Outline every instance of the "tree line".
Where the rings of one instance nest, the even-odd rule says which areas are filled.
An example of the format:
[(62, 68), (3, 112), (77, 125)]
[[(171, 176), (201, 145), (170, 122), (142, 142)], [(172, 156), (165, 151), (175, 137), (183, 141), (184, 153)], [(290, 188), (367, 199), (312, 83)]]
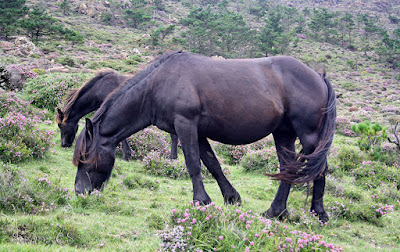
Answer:
[[(249, 0), (244, 2), (240, 0), (203, 0), (199, 1), (187, 0), (175, 0), (190, 9), (189, 13), (180, 19), (178, 24), (159, 25), (151, 18), (155, 11), (168, 11), (163, 0), (130, 0), (128, 8), (121, 8), (126, 25), (136, 29), (146, 30), (150, 35), (149, 44), (155, 48), (169, 47), (171, 43), (180, 45), (188, 50), (206, 55), (220, 55), (224, 57), (259, 57), (286, 53), (295, 46), (302, 37), (319, 42), (330, 43), (351, 50), (357, 50), (363, 52), (366, 56), (372, 51), (376, 53), (381, 61), (389, 62), (393, 67), (400, 68), (400, 35), (399, 18), (389, 15), (387, 19), (395, 28), (390, 30), (380, 25), (377, 17), (362, 13), (356, 14), (346, 11), (331, 11), (325, 8), (309, 8), (299, 9), (276, 4), (272, 1), (262, 0)], [(0, 0), (0, 35), (7, 37), (22, 32), (34, 40), (38, 40), (45, 35), (58, 36), (76, 42), (84, 41), (82, 35), (63, 26), (59, 21), (44, 10), (37, 7), (30, 10), (25, 5), (26, 0)], [(68, 14), (70, 7), (69, 0), (63, 0), (60, 5), (60, 9), (64, 14)], [(112, 18), (104, 14), (101, 20), (107, 23)]]

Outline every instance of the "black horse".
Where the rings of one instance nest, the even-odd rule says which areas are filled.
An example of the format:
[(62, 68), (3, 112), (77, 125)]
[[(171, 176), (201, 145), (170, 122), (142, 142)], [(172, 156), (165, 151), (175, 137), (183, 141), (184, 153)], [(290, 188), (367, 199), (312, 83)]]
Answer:
[[(57, 110), (56, 121), (61, 133), (61, 147), (68, 147), (72, 146), (78, 127), (78, 123), (81, 118), (91, 112), (97, 110), (108, 95), (120, 85), (130, 78), (129, 76), (121, 75), (113, 71), (99, 71), (95, 77), (91, 79), (78, 89), (72, 89), (69, 94), (65, 105), (62, 109), (58, 108)], [(177, 146), (178, 140), (177, 136), (171, 134), (171, 159), (177, 159)], [(121, 140), (123, 152), (123, 159), (129, 160), (131, 156), (131, 151), (126, 139)]]
[[(281, 181), (277, 194), (269, 209), (263, 215), (270, 217), (283, 216), (287, 214), (286, 206), (291, 184), (314, 181), (311, 210), (318, 214), (322, 222), (330, 219), (322, 206), (327, 166), (327, 154), (335, 133), (336, 107), (336, 100), (334, 91), (324, 75), (320, 75), (292, 57), (282, 56), (253, 59), (234, 59), (226, 60), (214, 59), (186, 52), (175, 52), (163, 56), (111, 94), (96, 113), (92, 120), (86, 119), (86, 127), (79, 136), (75, 148), (73, 162), (78, 168), (75, 181), (75, 192), (78, 194), (102, 188), (106, 180), (110, 177), (115, 159), (115, 148), (119, 141), (151, 125), (178, 136), (181, 142), (187, 167), (193, 186), (193, 200), (208, 205), (211, 200), (204, 188), (200, 170), (201, 159), (218, 183), (226, 203), (241, 203), (240, 196), (224, 175), (217, 159), (211, 148), (207, 138), (227, 144), (238, 145), (252, 143), (272, 133), (274, 138), (280, 165), (280, 173), (270, 176)], [(294, 142), (298, 136), (303, 148), (302, 153), (296, 154)]]

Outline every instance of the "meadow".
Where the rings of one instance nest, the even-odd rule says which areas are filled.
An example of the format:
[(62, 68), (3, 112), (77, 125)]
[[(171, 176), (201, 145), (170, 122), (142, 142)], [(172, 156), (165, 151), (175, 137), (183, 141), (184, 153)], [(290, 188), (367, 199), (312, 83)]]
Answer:
[[(135, 160), (122, 161), (119, 148), (117, 152), (118, 157), (111, 178), (103, 191), (96, 191), (88, 195), (77, 195), (73, 192), (76, 169), (72, 164), (73, 148), (61, 148), (58, 128), (54, 123), (54, 108), (42, 108), (39, 101), (45, 99), (59, 100), (62, 96), (49, 93), (80, 84), (79, 73), (76, 77), (62, 76), (44, 76), (33, 79), (26, 84), (26, 92), (38, 94), (28, 102), (11, 92), (1, 92), (2, 114), (0, 132), (3, 140), (9, 138), (9, 143), (15, 143), (15, 148), (10, 148), (2, 141), (0, 150), (2, 159), (0, 184), (0, 250), (9, 251), (89, 251), (102, 249), (108, 251), (339, 251), (373, 251), (377, 250), (394, 251), (400, 249), (400, 191), (400, 178), (397, 146), (389, 143), (382, 137), (385, 130), (375, 127), (374, 145), (363, 149), (363, 133), (342, 120), (338, 119), (338, 128), (328, 160), (329, 167), (324, 203), (330, 218), (329, 223), (321, 223), (309, 210), (311, 199), (309, 193), (312, 185), (296, 185), (292, 188), (288, 203), (289, 218), (282, 220), (268, 220), (260, 216), (269, 206), (274, 197), (279, 183), (268, 178), (264, 173), (277, 172), (278, 165), (272, 138), (268, 137), (251, 145), (241, 146), (229, 146), (213, 142), (212, 145), (222, 163), (224, 173), (242, 196), (242, 206), (225, 206), (217, 184), (205, 170), (203, 174), (206, 189), (213, 201), (212, 205), (202, 206), (193, 204), (191, 182), (186, 171), (181, 149), (178, 160), (169, 160), (169, 135), (151, 127), (129, 138)], [(47, 80), (62, 88), (40, 89)], [(49, 101), (43, 104), (57, 104)]]
[[(276, 173), (279, 168), (272, 136), (247, 146), (230, 146), (212, 142), (212, 146), (227, 177), (242, 197), (242, 205), (225, 205), (217, 183), (206, 170), (202, 171), (206, 189), (214, 203), (206, 206), (193, 204), (192, 184), (186, 169), (180, 147), (178, 160), (169, 160), (169, 135), (151, 126), (129, 138), (133, 160), (123, 161), (121, 150), (117, 149), (117, 160), (111, 177), (103, 191), (96, 191), (88, 195), (74, 195), (74, 181), (77, 169), (72, 163), (73, 149), (60, 147), (60, 132), (54, 121), (56, 108), (62, 106), (69, 89), (78, 87), (94, 76), (96, 69), (107, 68), (123, 73), (135, 74), (158, 55), (183, 48), (188, 51), (208, 50), (205, 54), (213, 57), (212, 44), (218, 57), (264, 57), (266, 52), (257, 47), (262, 36), (240, 36), (235, 49), (226, 52), (221, 34), (203, 39), (203, 33), (212, 34), (207, 30), (199, 30), (192, 23), (208, 27), (209, 23), (193, 20), (196, 8), (204, 4), (204, 14), (213, 14), (206, 7), (206, 3), (219, 1), (146, 1), (145, 9), (153, 19), (136, 28), (126, 24), (127, 12), (121, 1), (89, 1), (92, 9), (103, 5), (94, 16), (77, 12), (75, 8), (81, 1), (70, 1), (71, 6), (62, 12), (58, 1), (43, 1), (31, 0), (28, 6), (41, 6), (57, 17), (62, 24), (84, 35), (84, 40), (77, 44), (55, 37), (45, 37), (35, 43), (41, 54), (26, 55), (10, 41), (0, 40), (0, 78), (3, 65), (21, 79), (17, 86), (0, 87), (0, 251), (289, 251), (400, 251), (400, 76), (394, 60), (390, 63), (387, 59), (399, 55), (398, 50), (380, 51), (383, 37), (376, 32), (369, 34), (366, 24), (353, 12), (355, 21), (348, 34), (336, 32), (320, 34), (310, 27), (310, 20), (322, 13), (310, 10), (316, 1), (290, 1), (297, 4), (305, 2), (307, 6), (284, 8), (280, 7), (266, 15), (259, 5), (269, 1), (220, 1), (228, 5), (211, 5), (212, 10), (222, 13), (219, 8), (237, 11), (254, 31), (270, 31), (274, 24), (286, 24), (271, 48), (283, 47), (282, 52), (297, 58), (318, 72), (326, 71), (337, 95), (337, 130), (328, 158), (329, 165), (324, 201), (326, 210), (330, 217), (329, 223), (322, 223), (310, 212), (312, 184), (299, 184), (292, 187), (288, 202), (289, 217), (283, 220), (262, 218), (261, 214), (268, 209), (275, 196), (279, 183), (270, 179), (265, 173)], [(357, 6), (360, 1), (338, 1), (336, 14), (354, 7), (354, 11), (376, 13), (378, 21), (384, 20), (390, 34), (399, 27), (386, 17), (389, 11), (372, 11), (377, 7), (373, 3)], [(279, 10), (283, 11), (282, 22), (269, 22)], [(213, 15), (221, 22), (230, 23), (228, 16)], [(332, 1), (318, 1), (325, 4), (329, 7)], [(230, 26), (216, 25), (221, 28), (230, 30)], [(165, 7), (152, 6), (164, 2)], [(79, 131), (84, 124), (81, 120)], [(368, 34), (370, 41), (364, 39)]]

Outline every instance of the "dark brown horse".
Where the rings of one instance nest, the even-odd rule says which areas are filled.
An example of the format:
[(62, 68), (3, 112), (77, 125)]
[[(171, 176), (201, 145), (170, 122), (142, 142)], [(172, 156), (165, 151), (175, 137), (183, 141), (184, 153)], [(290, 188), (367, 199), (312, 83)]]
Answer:
[[(61, 147), (68, 147), (72, 146), (78, 127), (78, 123), (81, 118), (89, 113), (98, 109), (107, 96), (126, 80), (131, 77), (122, 75), (121, 75), (113, 71), (99, 71), (95, 77), (91, 79), (78, 89), (72, 89), (69, 94), (65, 105), (62, 109), (58, 108), (57, 110), (56, 121), (61, 133)], [(177, 157), (177, 145), (178, 139), (176, 135), (171, 135), (171, 158), (176, 159)], [(131, 156), (131, 151), (126, 139), (121, 140), (124, 160), (129, 160)]]
[[(332, 141), (335, 129), (336, 108), (334, 91), (328, 81), (299, 61), (291, 57), (283, 56), (254, 59), (238, 59), (226, 60), (214, 59), (186, 52), (177, 52), (163, 56), (109, 96), (91, 120), (86, 119), (86, 127), (79, 135), (75, 149), (73, 162), (78, 168), (75, 183), (75, 190), (77, 194), (102, 188), (106, 180), (110, 177), (115, 159), (115, 148), (119, 141), (151, 125), (178, 136), (181, 141), (187, 168), (193, 184), (193, 200), (206, 204), (212, 201), (205, 191), (200, 171), (200, 159), (217, 181), (226, 203), (241, 202), (240, 196), (224, 175), (207, 138), (224, 143), (238, 145), (252, 143), (272, 133), (274, 138), (280, 163), (280, 173), (271, 176), (281, 181), (277, 194), (269, 209), (263, 215), (271, 217), (287, 215), (286, 205), (291, 184), (314, 181), (313, 196), (311, 210), (318, 214), (323, 222), (329, 219), (323, 207), (323, 198), (327, 165), (327, 154)], [(304, 151), (296, 155), (294, 142), (298, 136)]]

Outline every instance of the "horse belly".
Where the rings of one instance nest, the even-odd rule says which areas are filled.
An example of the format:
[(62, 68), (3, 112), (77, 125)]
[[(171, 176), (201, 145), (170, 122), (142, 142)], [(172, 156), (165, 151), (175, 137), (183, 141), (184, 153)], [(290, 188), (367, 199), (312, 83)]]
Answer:
[(249, 102), (245, 104), (236, 103), (236, 105), (231, 104), (224, 108), (217, 106), (202, 114), (200, 117), (198, 129), (200, 136), (204, 136), (216, 141), (228, 144), (238, 145), (251, 143), (261, 139), (274, 131), (280, 123), (283, 116), (283, 111), (274, 101), (269, 101), (267, 102)]

